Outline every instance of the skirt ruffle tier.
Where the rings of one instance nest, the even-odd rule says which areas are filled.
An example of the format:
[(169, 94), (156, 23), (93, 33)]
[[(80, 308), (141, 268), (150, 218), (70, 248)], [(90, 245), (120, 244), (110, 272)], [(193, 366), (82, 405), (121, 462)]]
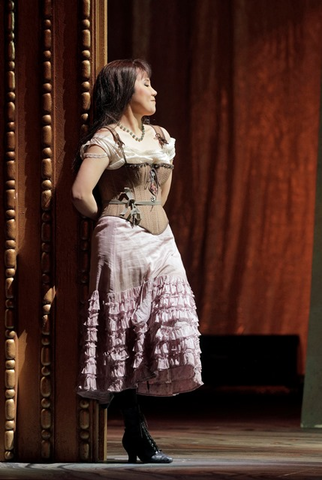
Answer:
[(84, 397), (96, 399), (101, 403), (110, 403), (113, 393), (135, 387), (139, 394), (158, 396), (171, 396), (179, 393), (191, 391), (202, 385), (198, 323), (194, 298), (190, 287), (186, 279), (163, 276), (146, 282), (141, 286), (117, 293), (101, 294), (96, 289), (91, 295), (87, 317), (83, 325), (81, 367), (78, 389), (78, 393)]

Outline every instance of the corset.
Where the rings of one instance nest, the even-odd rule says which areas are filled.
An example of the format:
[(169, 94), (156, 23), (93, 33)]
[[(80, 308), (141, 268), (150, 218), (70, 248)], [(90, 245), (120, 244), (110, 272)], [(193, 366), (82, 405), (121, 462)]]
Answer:
[(161, 197), (162, 187), (171, 175), (173, 167), (172, 161), (175, 155), (175, 139), (170, 138), (168, 142), (162, 141), (159, 149), (143, 151), (126, 146), (110, 136), (96, 133), (93, 138), (82, 147), (83, 158), (87, 157), (86, 150), (90, 145), (96, 145), (102, 148), (111, 161), (98, 182), (98, 188), (101, 200), (102, 216), (117, 216), (134, 225), (138, 225), (154, 234), (161, 234), (168, 225), (168, 219), (165, 211), (161, 203)]

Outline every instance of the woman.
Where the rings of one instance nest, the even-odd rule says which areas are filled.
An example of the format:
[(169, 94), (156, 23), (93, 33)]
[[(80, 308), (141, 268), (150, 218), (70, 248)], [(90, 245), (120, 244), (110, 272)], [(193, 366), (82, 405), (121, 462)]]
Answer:
[[(142, 60), (119, 60), (107, 64), (98, 75), (93, 94), (94, 124), (80, 149), (76, 162), (78, 173), (72, 188), (73, 203), (79, 212), (97, 222), (93, 234), (92, 243), (89, 306), (86, 319), (83, 323), (81, 365), (78, 387), (79, 395), (96, 400), (107, 406), (114, 396), (118, 401), (124, 417), (125, 429), (123, 445), (132, 463), (138, 456), (142, 462), (169, 463), (173, 460), (159, 450), (149, 433), (137, 401), (137, 394), (157, 396), (169, 396), (196, 389), (202, 384), (198, 324), (193, 296), (163, 207), (169, 194), (175, 153), (175, 141), (165, 129), (148, 124), (145, 117), (155, 114), (157, 93), (152, 87), (150, 66)], [(99, 192), (99, 204), (93, 191)]]

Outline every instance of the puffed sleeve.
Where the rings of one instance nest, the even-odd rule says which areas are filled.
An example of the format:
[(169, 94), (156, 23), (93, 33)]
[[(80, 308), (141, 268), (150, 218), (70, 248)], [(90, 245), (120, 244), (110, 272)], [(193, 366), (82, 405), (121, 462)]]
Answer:
[[(108, 157), (112, 156), (115, 151), (111, 142), (108, 138), (100, 137), (102, 136), (95, 135), (94, 137), (80, 147), (80, 154), (82, 159), (89, 157), (103, 157), (108, 156)], [(87, 152), (87, 151), (90, 146), (96, 146), (100, 147), (103, 151), (104, 153), (100, 154)]]

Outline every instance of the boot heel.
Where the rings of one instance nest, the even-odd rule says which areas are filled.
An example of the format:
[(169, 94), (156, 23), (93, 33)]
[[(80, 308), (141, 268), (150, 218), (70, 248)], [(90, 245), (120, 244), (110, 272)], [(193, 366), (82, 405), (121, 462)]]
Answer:
[(136, 463), (137, 458), (137, 454), (135, 446), (134, 446), (130, 440), (129, 436), (128, 436), (125, 432), (122, 440), (123, 446), (128, 455), (128, 463)]
[(128, 454), (128, 463), (136, 463), (137, 459), (137, 456), (135, 452), (127, 452)]
[(137, 457), (144, 463), (170, 463), (174, 460), (162, 452), (158, 447), (148, 431), (145, 420), (138, 407), (135, 407), (123, 410), (123, 414), (125, 422), (125, 430), (122, 441), (124, 448), (129, 456), (128, 463), (136, 463)]

